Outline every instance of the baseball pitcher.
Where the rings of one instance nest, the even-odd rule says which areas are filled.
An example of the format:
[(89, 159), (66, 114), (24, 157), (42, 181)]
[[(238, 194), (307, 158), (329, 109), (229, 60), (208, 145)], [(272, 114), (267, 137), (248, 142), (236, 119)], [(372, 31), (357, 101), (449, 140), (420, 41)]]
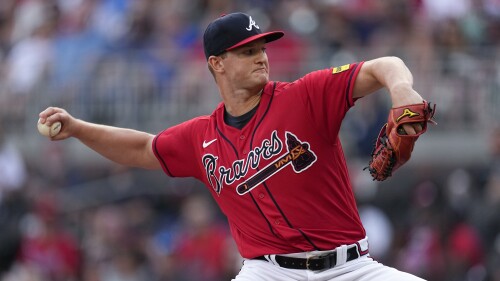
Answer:
[(138, 131), (89, 123), (75, 118), (62, 109), (51, 107), (40, 113), (41, 122), (48, 125), (61, 121), (62, 129), (52, 140), (60, 140), (73, 137), (110, 160), (125, 165), (150, 169), (161, 169), (170, 177), (193, 177), (204, 183), (227, 218), (239, 251), (245, 260), (240, 272), (234, 279), (238, 281), (255, 280), (332, 280), (343, 281), (366, 280), (376, 281), (399, 280), (423, 280), (415, 276), (381, 264), (371, 258), (369, 252), (369, 241), (359, 217), (338, 133), (345, 115), (357, 100), (384, 87), (388, 90), (393, 106), (386, 125), (379, 136), (368, 169), (375, 180), (384, 180), (408, 160), (416, 140), (425, 131), (435, 109), (412, 88), (412, 74), (399, 58), (385, 57), (363, 62), (357, 62), (312, 72), (292, 82), (269, 81), (270, 67), (266, 53), (266, 44), (283, 37), (282, 31), (263, 32), (252, 17), (243, 13), (233, 13), (219, 17), (209, 24), (204, 33), (204, 50), (209, 70), (214, 76), (222, 101), (211, 115), (198, 117), (167, 129), (156, 135)]

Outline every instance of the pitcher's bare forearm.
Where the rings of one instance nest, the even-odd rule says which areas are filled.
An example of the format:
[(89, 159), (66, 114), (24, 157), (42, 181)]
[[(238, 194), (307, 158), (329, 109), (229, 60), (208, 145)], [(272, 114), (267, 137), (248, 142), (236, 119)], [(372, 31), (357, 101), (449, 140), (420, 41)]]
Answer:
[(84, 144), (93, 150), (112, 161), (123, 165), (151, 169), (157, 169), (161, 168), (157, 160), (152, 151), (151, 146), (154, 136), (147, 133), (131, 129), (121, 128), (97, 124), (89, 123), (78, 119), (79, 125), (79, 130), (75, 131), (73, 136), (79, 140)]
[(50, 107), (39, 113), (40, 123), (49, 125), (59, 121), (63, 124), (60, 133), (50, 138), (55, 141), (62, 140), (72, 137), (76, 138), (88, 147), (101, 155), (114, 162), (127, 166), (144, 168), (149, 169), (160, 169), (161, 167), (153, 152), (151, 147), (154, 136), (148, 133), (135, 130), (92, 123), (77, 119), (72, 116), (64, 109), (55, 107)]
[[(396, 57), (383, 57), (368, 61), (363, 64), (357, 77), (354, 85), (353, 98), (359, 98), (374, 92), (384, 86), (389, 92), (393, 108), (414, 104), (419, 104), (423, 102), (423, 98), (413, 88), (413, 75), (403, 61)], [(422, 125), (418, 123), (404, 124), (402, 126), (407, 134), (412, 135), (422, 131)]]

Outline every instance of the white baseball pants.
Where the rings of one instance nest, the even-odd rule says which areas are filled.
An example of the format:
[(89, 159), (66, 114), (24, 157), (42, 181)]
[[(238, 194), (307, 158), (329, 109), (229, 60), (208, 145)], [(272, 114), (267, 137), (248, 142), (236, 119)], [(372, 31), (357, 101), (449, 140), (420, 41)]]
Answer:
[[(274, 258), (269, 258), (268, 261), (255, 259), (250, 259), (244, 260), (243, 267), (233, 281), (334, 281), (423, 281), (425, 280), (407, 273), (402, 272), (373, 260), (369, 255), (365, 255), (351, 261), (347, 261), (347, 249), (356, 245), (347, 245), (336, 247), (337, 261), (336, 266), (329, 269), (318, 271), (314, 271), (306, 269), (290, 269), (281, 267), (276, 263)], [(286, 255), (290, 256), (304, 258), (323, 254), (332, 251), (314, 251)], [(364, 238), (356, 243), (358, 247), (359, 251), (368, 251), (368, 239)]]
[(240, 272), (233, 281), (325, 281), (416, 281), (421, 281), (425, 280), (415, 276), (378, 263), (368, 256), (364, 256), (341, 265), (330, 269), (318, 272), (309, 270), (300, 270), (283, 268), (265, 261), (259, 260), (245, 260), (242, 268)]

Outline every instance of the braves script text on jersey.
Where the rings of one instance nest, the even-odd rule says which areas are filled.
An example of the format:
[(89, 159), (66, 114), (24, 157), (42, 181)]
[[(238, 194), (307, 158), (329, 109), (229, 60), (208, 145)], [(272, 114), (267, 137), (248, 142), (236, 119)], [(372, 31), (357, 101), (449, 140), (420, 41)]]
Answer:
[(351, 244), (365, 237), (365, 231), (359, 218), (338, 133), (345, 114), (354, 104), (352, 97), (353, 85), (362, 63), (357, 63), (313, 72), (294, 82), (269, 82), (264, 88), (259, 106), (254, 116), (241, 130), (228, 126), (224, 122), (224, 104), (220, 104), (210, 116), (199, 117), (168, 129), (158, 134), (153, 143), (153, 150), (167, 175), (177, 177), (194, 177), (204, 182), (228, 219), (233, 236), (243, 257), (250, 258), (267, 254), (280, 254), (319, 250), (330, 250), (344, 244)]

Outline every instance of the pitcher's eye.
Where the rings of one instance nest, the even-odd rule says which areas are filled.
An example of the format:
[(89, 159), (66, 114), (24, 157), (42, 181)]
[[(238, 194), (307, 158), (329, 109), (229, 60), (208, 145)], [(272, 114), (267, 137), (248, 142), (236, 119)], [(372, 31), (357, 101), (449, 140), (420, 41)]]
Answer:
[(251, 55), (255, 53), (254, 49), (252, 48), (253, 49), (248, 49), (244, 51), (244, 54), (249, 55)]

